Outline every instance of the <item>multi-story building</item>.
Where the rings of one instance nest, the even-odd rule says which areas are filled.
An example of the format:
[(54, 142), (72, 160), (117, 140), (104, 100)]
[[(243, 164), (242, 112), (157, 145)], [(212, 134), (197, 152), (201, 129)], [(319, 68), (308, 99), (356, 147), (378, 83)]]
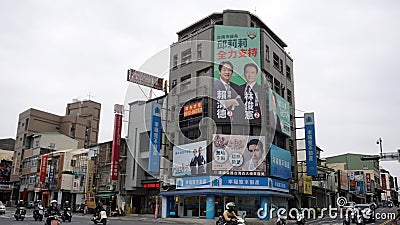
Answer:
[[(264, 208), (267, 213), (266, 219), (273, 217), (269, 213), (271, 208), (295, 207), (299, 204), (295, 188), (297, 181), (296, 133), (294, 127), (294, 111), (295, 107), (293, 69), (293, 60), (285, 50), (286, 44), (260, 18), (246, 11), (226, 10), (221, 13), (213, 13), (178, 32), (178, 41), (171, 45), (169, 93), (166, 102), (168, 115), (164, 129), (169, 143), (165, 145), (166, 151), (162, 155), (171, 161), (162, 166), (162, 181), (172, 186), (166, 191), (161, 192), (162, 200), (162, 216), (176, 215), (181, 216), (204, 216), (211, 219), (223, 212), (225, 204), (230, 201), (236, 202), (238, 210), (250, 217), (257, 217), (257, 209)], [(168, 180), (172, 178), (176, 180), (176, 185)]]
[(396, 188), (397, 184), (397, 177), (393, 177), (388, 170), (384, 169), (381, 166), (380, 170), (381, 184), (382, 191), (381, 196), (382, 201), (390, 201), (396, 204), (398, 203), (398, 193)]
[(348, 174), (349, 194), (347, 197), (349, 201), (352, 201), (360, 203), (371, 202), (375, 202), (380, 201), (380, 192), (381, 194), (380, 184), (379, 159), (371, 160), (363, 160), (361, 159), (367, 155), (349, 153), (340, 155), (328, 157), (326, 159), (326, 165), (332, 168), (334, 167), (339, 170), (344, 171)]
[[(165, 99), (164, 96), (147, 101), (136, 101), (129, 104), (129, 120), (127, 142), (127, 172), (125, 180), (125, 189), (128, 197), (127, 202), (131, 202), (131, 212), (139, 214), (149, 213), (153, 214), (156, 207), (157, 199), (160, 189), (162, 185), (168, 186), (174, 184), (174, 180), (169, 177), (168, 163), (163, 162), (170, 157), (165, 154), (165, 139), (162, 132), (159, 133), (160, 137), (160, 142), (157, 146), (162, 153), (154, 155), (150, 150), (151, 144), (150, 138), (152, 132), (156, 130), (155, 125), (152, 128), (152, 117), (157, 107), (161, 109)], [(161, 127), (161, 120), (165, 122), (165, 118), (160, 118), (160, 122), (156, 127)], [(161, 154), (161, 161), (157, 164), (157, 160)], [(154, 161), (156, 166), (150, 166)], [(166, 113), (157, 113), (164, 115)]]
[(0, 149), (0, 202), (1, 200), (4, 204), (5, 203), (10, 200), (11, 193), (13, 188), (12, 189), (12, 185), (10, 182), (11, 171), (12, 163), (13, 151)]
[(19, 199), (23, 199), (27, 201), (41, 200), (43, 191), (42, 192), (42, 188), (45, 188), (42, 183), (39, 179), (39, 175), (41, 166), (42, 155), (51, 153), (55, 151), (69, 149), (76, 149), (78, 145), (78, 141), (67, 136), (56, 132), (46, 132), (42, 133), (35, 133), (31, 135), (26, 137), (26, 142), (28, 143), (25, 147), (24, 153), (22, 161), (22, 170), (20, 179)]
[[(110, 180), (112, 149), (113, 141), (109, 141), (93, 145), (89, 149), (93, 151), (93, 155), (91, 158), (94, 162), (93, 174), (94, 172), (93, 181), (93, 191), (96, 195), (96, 199), (102, 202), (110, 207), (110, 209), (114, 210), (118, 207), (121, 207), (123, 201), (130, 202), (122, 199), (122, 195), (125, 196), (126, 194), (125, 178), (126, 174), (126, 159), (127, 147), (125, 139), (122, 138), (120, 142), (121, 144), (119, 166), (120, 164), (120, 168), (118, 172), (118, 181), (116, 182)], [(91, 173), (88, 177), (92, 177)]]
[(23, 112), (19, 115), (13, 162), (13, 166), (11, 180), (14, 184), (14, 193), (13, 200), (16, 200), (19, 187), (20, 176), (22, 171), (22, 164), (21, 162), (24, 157), (24, 151), (32, 144), (26, 139), (34, 133), (47, 132), (58, 132), (74, 139), (78, 140), (78, 147), (81, 148), (92, 144), (96, 144), (98, 139), (101, 105), (96, 102), (88, 100), (89, 101), (75, 101), (67, 105), (65, 116), (61, 116), (35, 109), (29, 109)]

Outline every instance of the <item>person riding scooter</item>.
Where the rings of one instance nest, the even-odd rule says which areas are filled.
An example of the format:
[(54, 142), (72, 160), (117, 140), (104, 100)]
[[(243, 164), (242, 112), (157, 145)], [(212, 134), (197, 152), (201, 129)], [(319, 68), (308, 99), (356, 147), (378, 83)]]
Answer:
[(64, 205), (63, 206), (62, 220), (65, 222), (66, 220), (70, 222), (71, 222), (72, 215), (71, 211), (71, 207), (70, 206), (69, 201), (65, 201)]
[(16, 207), (17, 208), (14, 216), (17, 221), (20, 220), (24, 220), (26, 212), (24, 204), (24, 201), (22, 200), (20, 200)]
[(226, 209), (223, 214), (224, 220), (226, 221), (226, 225), (236, 225), (238, 220), (238, 217), (234, 211), (235, 206), (236, 206), (234, 202), (230, 202), (226, 204)]
[(41, 201), (39, 200), (35, 202), (35, 207), (33, 213), (33, 217), (35, 220), (36, 222), (38, 219), (41, 220), (43, 219), (44, 210), (43, 212), (43, 205)]
[(57, 216), (61, 216), (61, 214), (57, 207), (57, 200), (53, 200), (49, 203), (51, 204), (49, 208), (48, 208), (46, 212), (45, 217), (47, 217), (45, 225), (51, 225), (51, 221), (57, 219), (56, 215)]

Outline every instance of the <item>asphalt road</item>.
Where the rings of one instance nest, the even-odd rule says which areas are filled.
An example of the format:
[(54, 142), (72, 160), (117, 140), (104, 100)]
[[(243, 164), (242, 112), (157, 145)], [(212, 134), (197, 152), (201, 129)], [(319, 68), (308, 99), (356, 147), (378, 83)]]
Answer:
[[(32, 210), (27, 209), (27, 214), (24, 221), (16, 221), (14, 217), (14, 208), (8, 208), (5, 214), (0, 215), (0, 225), (44, 225), (44, 221), (34, 221), (32, 214)], [(139, 225), (146, 225), (165, 224), (169, 224), (184, 225), (183, 223), (167, 222), (161, 222), (155, 221), (150, 218), (140, 218), (140, 219), (129, 217), (121, 217), (113, 218), (108, 218), (107, 225), (126, 225), (130, 224)], [(71, 223), (67, 222), (62, 222), (62, 225), (94, 225), (94, 223), (90, 221), (91, 217), (89, 215), (83, 216), (77, 214), (73, 216)]]

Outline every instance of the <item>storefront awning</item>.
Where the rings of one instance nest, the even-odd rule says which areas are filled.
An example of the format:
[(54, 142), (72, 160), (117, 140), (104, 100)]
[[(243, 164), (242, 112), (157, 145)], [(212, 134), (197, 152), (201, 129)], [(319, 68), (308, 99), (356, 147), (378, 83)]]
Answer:
[(246, 196), (266, 196), (279, 197), (290, 198), (290, 199), (294, 198), (293, 195), (287, 193), (283, 193), (274, 191), (256, 190), (244, 190), (222, 189), (192, 189), (190, 190), (181, 190), (164, 192), (160, 192), (159, 196), (178, 196), (199, 195), (225, 195)]

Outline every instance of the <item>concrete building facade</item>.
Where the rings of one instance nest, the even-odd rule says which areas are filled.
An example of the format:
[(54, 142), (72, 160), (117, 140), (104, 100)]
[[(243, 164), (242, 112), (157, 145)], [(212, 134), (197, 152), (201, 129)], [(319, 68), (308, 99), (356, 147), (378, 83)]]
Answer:
[(97, 143), (98, 137), (100, 117), (101, 107), (100, 103), (88, 100), (85, 101), (76, 101), (67, 105), (65, 116), (61, 116), (35, 109), (29, 109), (21, 113), (18, 120), (17, 131), (13, 161), (13, 166), (11, 180), (14, 184), (14, 193), (12, 199), (14, 201), (18, 199), (17, 195), (19, 187), (20, 176), (22, 171), (22, 160), (24, 157), (24, 152), (31, 144), (27, 138), (35, 133), (46, 132), (57, 132), (77, 140), (79, 148)]
[[(247, 213), (247, 217), (257, 217), (257, 210), (262, 207), (273, 208), (286, 208), (297, 207), (299, 203), (297, 185), (297, 175), (296, 134), (294, 126), (294, 111), (295, 107), (293, 69), (293, 60), (285, 50), (286, 44), (262, 21), (256, 16), (247, 11), (233, 10), (226, 10), (221, 13), (214, 13), (200, 20), (178, 32), (178, 41), (172, 44), (170, 50), (170, 72), (169, 83), (170, 91), (167, 97), (167, 113), (165, 132), (169, 143), (166, 147), (165, 155), (171, 156), (169, 165), (161, 167), (172, 171), (164, 177), (162, 181), (177, 180), (174, 186), (170, 181), (171, 188), (159, 194), (163, 196), (162, 209), (162, 216), (167, 217), (172, 213), (181, 216), (204, 216), (211, 219), (223, 212), (224, 204), (230, 201), (238, 203), (238, 210)], [(216, 81), (215, 72), (220, 69), (218, 65), (223, 57), (216, 54), (217, 37), (228, 37), (233, 38), (229, 43), (236, 48), (241, 40), (235, 38), (235, 30), (248, 30), (249, 43), (256, 35), (260, 42), (257, 51), (259, 62), (257, 66), (260, 84), (266, 92), (259, 91), (261, 114), (256, 113), (246, 116), (248, 121), (240, 120), (233, 121), (232, 111), (227, 110), (227, 114), (231, 118), (230, 122), (215, 120), (214, 114), (217, 106), (226, 102), (216, 100), (213, 96)], [(279, 147), (284, 152), (289, 152), (288, 161), (285, 165), (289, 166), (290, 178), (274, 177), (271, 169), (272, 157), (269, 153), (263, 158), (267, 168), (264, 174), (252, 173), (240, 175), (233, 169), (224, 171), (216, 171), (214, 163), (215, 153), (211, 143), (220, 137), (235, 138), (245, 137), (261, 138), (268, 152), (270, 144)], [(175, 154), (182, 146), (197, 145), (202, 142), (207, 143), (204, 150), (207, 164), (201, 172), (205, 176), (181, 175), (175, 175), (179, 173), (186, 173), (184, 162), (180, 169), (176, 165), (181, 164)], [(269, 103), (270, 92), (287, 103), (287, 119), (286, 132), (271, 129), (272, 125), (272, 120), (267, 113), (273, 102)], [(284, 189), (274, 189), (268, 186), (257, 188), (250, 192), (240, 190), (240, 185), (233, 186), (228, 191), (216, 187), (215, 175), (220, 178), (222, 183), (228, 180), (233, 182), (246, 183), (252, 179), (261, 182), (265, 181), (272, 185), (276, 183)], [(195, 182), (215, 182), (208, 188), (197, 186), (185, 187), (179, 186)], [(234, 64), (233, 73), (238, 76), (243, 73), (243, 67)], [(225, 56), (234, 58), (237, 54), (241, 54), (247, 49), (241, 49)], [(226, 34), (216, 35), (224, 29), (230, 29)], [(188, 113), (191, 107), (201, 107)], [(267, 214), (266, 219), (275, 216)], [(243, 107), (249, 107), (245, 102)], [(237, 103), (239, 109), (242, 103)], [(263, 121), (259, 124), (256, 119)], [(247, 91), (241, 95), (245, 96)]]

